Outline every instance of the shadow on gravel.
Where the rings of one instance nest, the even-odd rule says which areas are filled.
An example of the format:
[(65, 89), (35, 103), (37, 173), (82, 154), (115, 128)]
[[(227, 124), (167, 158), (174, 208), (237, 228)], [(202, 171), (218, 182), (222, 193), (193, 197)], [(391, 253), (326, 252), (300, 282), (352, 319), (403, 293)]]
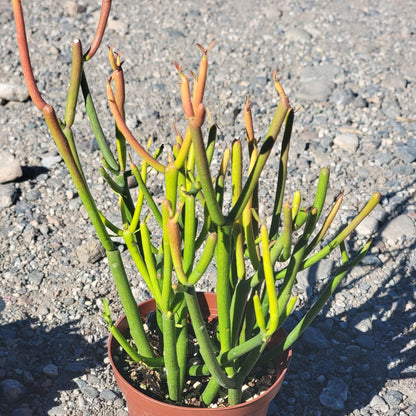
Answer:
[[(0, 416), (12, 415), (16, 409), (20, 409), (19, 415), (46, 416), (51, 408), (60, 404), (54, 401), (58, 395), (58, 391), (74, 388), (76, 378), (85, 373), (87, 369), (97, 367), (104, 357), (97, 357), (97, 351), (103, 351), (101, 342), (89, 344), (77, 333), (78, 327), (76, 321), (61, 325), (48, 330), (38, 319), (29, 318), (0, 326), (0, 387)], [(6, 380), (17, 380), (21, 384), (17, 384)], [(24, 408), (28, 409), (26, 414)]]
[[(383, 266), (361, 266), (354, 275), (349, 275), (337, 292), (343, 293), (345, 306), (337, 309), (337, 305), (334, 299), (314, 321), (312, 327), (322, 330), (321, 348), (315, 344), (306, 331), (296, 344), (295, 342), (292, 363), (282, 390), (275, 400), (277, 415), (284, 415), (278, 411), (279, 401), (283, 401), (285, 410), (290, 406), (292, 415), (311, 415), (320, 414), (342, 416), (364, 408), (370, 404), (375, 395), (380, 395), (384, 400), (372, 402), (372, 412), (379, 406), (377, 414), (399, 414), (400, 410), (411, 404), (394, 386), (399, 380), (413, 379), (412, 384), (416, 389), (416, 310), (415, 306), (416, 290), (416, 276), (415, 267), (404, 262), (389, 275), (383, 271)], [(325, 407), (321, 400), (321, 394), (328, 386), (328, 380), (334, 380), (339, 390), (327, 390), (332, 398), (326, 401)], [(416, 249), (416, 242), (410, 242), (394, 251), (387, 252), (393, 257), (401, 252), (413, 253)], [(316, 275), (310, 274), (308, 278), (309, 283), (315, 288)], [(335, 316), (327, 318), (325, 316), (330, 309), (335, 309)], [(390, 385), (388, 394), (384, 395), (383, 389), (384, 385)], [(337, 398), (343, 395), (339, 392), (348, 393), (346, 401)], [(400, 257), (409, 260), (410, 255)], [(359, 287), (358, 291), (353, 287)]]
[(49, 172), (49, 169), (43, 166), (22, 166), (22, 173), (23, 173), (22, 177), (17, 181), (22, 182), (28, 180), (32, 180), (36, 179), (39, 175), (44, 174)]

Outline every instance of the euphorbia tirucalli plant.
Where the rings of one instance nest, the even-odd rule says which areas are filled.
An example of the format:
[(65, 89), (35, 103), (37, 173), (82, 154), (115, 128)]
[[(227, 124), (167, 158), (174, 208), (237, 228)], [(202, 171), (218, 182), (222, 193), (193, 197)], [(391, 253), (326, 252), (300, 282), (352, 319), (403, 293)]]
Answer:
[[(184, 75), (181, 66), (175, 63), (180, 79), (180, 90), (187, 126), (183, 134), (176, 130), (176, 140), (166, 162), (160, 157), (161, 149), (150, 152), (150, 145), (141, 144), (126, 125), (124, 108), (125, 94), (123, 69), (120, 55), (110, 48), (109, 57), (112, 73), (107, 82), (108, 103), (115, 122), (115, 156), (99, 123), (83, 67), (94, 55), (101, 42), (110, 8), (111, 1), (103, 1), (98, 28), (90, 48), (84, 53), (80, 39), (72, 42), (73, 61), (64, 119), (58, 119), (53, 107), (44, 100), (37, 88), (30, 61), (20, 0), (13, 0), (19, 50), (25, 79), (33, 102), (42, 113), (108, 257), (109, 264), (128, 322), (132, 341), (125, 339), (111, 319), (108, 302), (104, 299), (104, 317), (111, 332), (132, 360), (157, 370), (166, 381), (168, 399), (181, 405), (184, 382), (190, 377), (203, 374), (209, 379), (201, 393), (201, 401), (207, 406), (215, 399), (220, 388), (227, 389), (228, 403), (232, 405), (240, 403), (244, 381), (257, 363), (272, 359), (291, 346), (320, 311), (347, 272), (361, 260), (369, 248), (370, 240), (353, 259), (347, 253), (344, 241), (378, 203), (381, 195), (375, 193), (357, 216), (325, 246), (318, 249), (341, 205), (342, 195), (338, 197), (319, 227), (318, 222), (323, 212), (330, 172), (326, 167), (321, 170), (315, 196), (310, 206), (303, 208), (301, 195), (298, 190), (288, 202), (284, 202), (289, 150), (294, 114), (283, 88), (274, 73), (274, 83), (280, 99), (269, 128), (263, 140), (257, 140), (254, 133), (250, 103), (247, 98), (244, 107), (246, 140), (235, 139), (220, 155), (214, 155), (218, 127), (213, 123), (206, 129), (206, 109), (203, 102), (208, 66), (208, 50), (199, 45), (202, 55), (198, 73), (193, 75), (192, 94), (188, 77)], [(101, 174), (119, 201), (121, 224), (113, 224), (97, 206), (90, 192), (73, 135), (75, 113), (80, 89), (91, 125), (102, 154)], [(265, 352), (269, 339), (284, 323), (295, 307), (297, 298), (292, 293), (298, 271), (307, 269), (332, 252), (338, 246), (340, 250), (341, 265), (313, 305), (280, 345)], [(156, 303), (159, 348), (156, 352), (151, 346), (130, 287), (120, 254), (112, 237), (122, 237), (140, 276), (144, 279)], [(215, 334), (208, 333), (196, 295), (197, 284), (212, 262), (216, 267), (216, 289), (218, 309), (218, 326)], [(270, 185), (268, 180), (259, 180), (283, 126), (283, 134), (273, 211), (270, 218), (262, 218), (259, 213), (259, 186)], [(156, 171), (164, 183), (165, 196), (162, 203), (157, 203), (152, 197), (148, 174), (150, 170)], [(196, 337), (201, 364), (195, 365), (188, 348), (189, 333)], [(136, 177), (139, 188), (137, 200), (133, 200), (127, 181), (129, 176)], [(149, 220), (160, 226), (162, 238), (157, 240), (158, 233), (152, 233)], [(128, 143), (141, 160), (137, 166), (128, 152)], [(221, 161), (216, 171), (210, 167), (214, 157)], [(228, 191), (231, 206), (223, 202)], [(244, 151), (249, 162), (243, 163)]]

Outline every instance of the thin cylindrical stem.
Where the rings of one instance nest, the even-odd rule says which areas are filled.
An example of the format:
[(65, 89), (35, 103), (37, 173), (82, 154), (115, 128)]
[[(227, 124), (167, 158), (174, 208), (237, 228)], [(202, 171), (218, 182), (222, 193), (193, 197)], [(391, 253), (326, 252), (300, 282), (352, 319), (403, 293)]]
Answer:
[(96, 139), (101, 152), (105, 161), (109, 166), (112, 169), (113, 173), (118, 173), (119, 167), (117, 162), (110, 148), (106, 139), (98, 118), (88, 84), (84, 71), (82, 71), (81, 82), (81, 87), (84, 99), (84, 102), (88, 117)]
[(290, 107), (286, 116), (284, 133), (281, 148), (279, 168), (278, 178), (276, 187), (272, 221), (268, 237), (272, 239), (277, 237), (281, 214), (284, 196), (285, 186), (287, 178), (287, 167), (289, 154), (290, 142), (294, 118), (294, 112)]
[(132, 293), (131, 289), (123, 264), (120, 253), (117, 249), (106, 251), (109, 264), (126, 316), (129, 326), (131, 335), (137, 347), (140, 354), (144, 356), (153, 358), (154, 356), (145, 332), (137, 304)]
[(168, 222), (172, 212), (171, 203), (167, 200), (163, 200), (162, 205), (163, 236), (162, 246), (163, 252), (162, 290), (162, 294), (161, 309), (166, 312), (170, 309), (170, 306), (172, 294), (172, 274), (173, 266), (171, 252), (169, 245), (168, 226)]
[(70, 84), (68, 90), (66, 106), (65, 117), (65, 123), (67, 127), (71, 127), (74, 121), (77, 102), (80, 86), (82, 74), (83, 59), (82, 52), (82, 47), (80, 39), (75, 39), (72, 44), (72, 66), (71, 71)]
[(207, 156), (204, 145), (200, 126), (197, 126), (191, 118), (190, 125), (192, 140), (196, 155), (196, 163), (198, 171), (198, 175), (204, 194), (208, 210), (212, 219), (216, 224), (221, 225), (225, 223), (225, 219), (221, 211), (221, 208), (216, 199), (216, 195), (213, 186)]
[(127, 126), (116, 104), (114, 95), (111, 88), (110, 81), (107, 84), (107, 93), (110, 109), (116, 122), (118, 128), (125, 138), (137, 153), (145, 160), (154, 168), (159, 172), (163, 173), (165, 168), (165, 167), (152, 156), (143, 148), (130, 131)]
[(202, 276), (211, 262), (215, 252), (215, 248), (217, 240), (217, 233), (210, 233), (207, 238), (205, 247), (201, 256), (195, 267), (189, 276), (189, 284), (196, 284), (197, 282)]
[(38, 89), (34, 76), (29, 53), (24, 20), (21, 0), (13, 0), (12, 2), (16, 26), (17, 42), (21, 61), (22, 69), (28, 91), (33, 102), (38, 109), (42, 111), (47, 104), (43, 99)]
[[(159, 210), (149, 191), (146, 186), (145, 181), (142, 176), (146, 172), (146, 168), (142, 169), (142, 175), (139, 171), (134, 163), (132, 161), (131, 166), (132, 172), (138, 183), (141, 193), (142, 197), (144, 197), (149, 205), (149, 207), (154, 215), (159, 225), (162, 226), (162, 215)], [(148, 164), (143, 161), (145, 168)], [(136, 211), (138, 206), (140, 204), (136, 204)], [(138, 210), (138, 217), (140, 213)]]
[(195, 200), (195, 196), (191, 194), (187, 194), (185, 197), (184, 214), (185, 214), (184, 223), (184, 234), (183, 263), (183, 267), (185, 274), (189, 276), (192, 269), (195, 258), (195, 239), (196, 235)]
[(100, 14), (99, 20), (94, 38), (89, 49), (83, 58), (87, 61), (91, 59), (95, 54), (99, 47), (101, 43), (104, 33), (107, 22), (111, 7), (111, 0), (102, 0), (102, 4)]
[(180, 377), (180, 372), (177, 358), (176, 347), (176, 330), (174, 316), (171, 312), (166, 313), (168, 314), (162, 313), (163, 333), (163, 354), (165, 362), (167, 382), (169, 394), (169, 398), (173, 401), (178, 402), (181, 394), (181, 387), (179, 383)]

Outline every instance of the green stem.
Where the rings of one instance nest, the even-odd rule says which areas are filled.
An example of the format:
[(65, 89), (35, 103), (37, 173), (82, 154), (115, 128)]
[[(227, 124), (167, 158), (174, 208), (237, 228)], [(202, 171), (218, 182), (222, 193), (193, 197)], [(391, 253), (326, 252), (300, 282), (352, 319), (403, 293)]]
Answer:
[(103, 156), (105, 161), (108, 165), (113, 171), (118, 172), (120, 168), (112, 152), (111, 151), (106, 138), (100, 124), (95, 108), (84, 71), (82, 71), (81, 80), (81, 87), (84, 99), (85, 106), (90, 123), (97, 141), (98, 145)]
[(86, 182), (81, 163), (79, 157), (75, 142), (73, 135), (72, 129), (71, 128), (67, 126), (63, 127), (62, 123), (61, 125), (62, 131), (66, 138), (68, 143), (71, 150), (72, 155), (80, 173), (82, 175), (84, 182)]
[(294, 112), (290, 107), (286, 115), (285, 128), (281, 148), (279, 168), (278, 179), (276, 187), (275, 198), (272, 220), (269, 233), (269, 238), (273, 239), (277, 237), (279, 225), (280, 225), (280, 219), (283, 202), (285, 186), (287, 177), (287, 167), (289, 154), (290, 142), (294, 118)]
[[(144, 197), (149, 205), (150, 209), (154, 215), (159, 225), (162, 226), (162, 216), (148, 189), (147, 188), (145, 182), (142, 177), (136, 165), (135, 166), (132, 162), (131, 167), (132, 172), (138, 183), (141, 193)], [(144, 163), (147, 167), (147, 163), (143, 160), (143, 165)], [(144, 173), (142, 169), (142, 174)]]
[(130, 254), (140, 274), (143, 278), (145, 282), (156, 301), (159, 301), (160, 297), (159, 296), (159, 292), (153, 286), (153, 282), (149, 275), (148, 271), (149, 269), (147, 264), (143, 259), (142, 254), (137, 247), (133, 234), (127, 230), (123, 230), (123, 238), (126, 244)]
[(217, 240), (217, 233), (210, 233), (207, 238), (205, 247), (198, 262), (193, 270), (190, 274), (188, 280), (190, 285), (196, 284), (198, 280), (202, 277), (210, 263), (213, 257)]
[(170, 202), (166, 200), (162, 204), (163, 233), (163, 239), (162, 243), (163, 251), (163, 260), (162, 283), (162, 296), (161, 309), (164, 311), (168, 311), (170, 308), (170, 304), (172, 292), (172, 272), (173, 266), (170, 247), (169, 247), (168, 224), (171, 208)]
[(72, 44), (72, 66), (71, 71), (70, 84), (68, 90), (65, 115), (65, 120), (66, 126), (71, 127), (74, 121), (78, 95), (81, 80), (82, 68), (83, 64), (82, 47), (81, 43), (79, 39), (75, 39)]
[(236, 345), (238, 340), (243, 320), (245, 316), (246, 312), (247, 302), (249, 294), (251, 289), (249, 280), (238, 280), (237, 284), (233, 293), (230, 312), (231, 318), (231, 341), (232, 345)]
[(176, 345), (177, 345), (175, 321), (174, 316), (170, 311), (162, 314), (163, 337), (164, 353), (163, 352), (165, 363), (169, 398), (173, 401), (178, 402), (181, 394), (181, 387), (179, 383), (180, 377), (180, 372), (178, 364)]
[(215, 254), (217, 269), (217, 281), (216, 286), (218, 315), (218, 330), (220, 339), (221, 349), (222, 352), (226, 352), (232, 347), (231, 342), (231, 319), (230, 315), (231, 299), (229, 274), (231, 263), (230, 259), (231, 253), (231, 247), (232, 231), (230, 226), (218, 227), (218, 237)]
[(217, 395), (220, 388), (220, 385), (214, 377), (210, 377), (209, 381), (201, 395), (201, 399), (207, 406), (211, 404), (214, 400)]
[(183, 268), (186, 275), (189, 276), (194, 262), (195, 256), (195, 243), (196, 229), (195, 206), (195, 196), (188, 193), (185, 197), (184, 215), (185, 214), (183, 235), (184, 239), (183, 258)]
[(140, 354), (145, 357), (153, 358), (154, 356), (151, 348), (147, 339), (142, 320), (127, 277), (122, 261), (120, 253), (116, 248), (112, 250), (107, 250), (106, 252), (110, 268), (112, 272), (119, 296), (124, 309), (129, 326), (131, 335), (137, 347)]
[(322, 211), (325, 202), (328, 185), (329, 181), (329, 177), (330, 173), (328, 167), (325, 167), (321, 169), (321, 170), (319, 178), (318, 185), (314, 202), (313, 206), (317, 208), (317, 216), (316, 221), (318, 221)]
[(208, 163), (207, 155), (203, 141), (201, 130), (200, 126), (196, 126), (192, 119), (189, 124), (191, 133), (192, 141), (196, 157), (195, 161), (198, 171), (198, 175), (204, 194), (208, 210), (213, 222), (219, 225), (224, 225), (225, 219), (221, 211), (221, 208), (216, 198), (216, 194), (214, 189)]
[(217, 125), (213, 123), (210, 127), (208, 134), (208, 141), (207, 145), (206, 150), (208, 165), (210, 165), (213, 157), (215, 146), (217, 135)]
[(278, 259), (278, 260), (283, 262), (289, 259), (292, 246), (292, 223), (293, 225), (292, 218), (292, 208), (288, 202), (284, 204), (284, 226), (283, 231), (281, 235), (283, 240), (282, 243), (282, 252)]
[(108, 307), (108, 302), (104, 297), (103, 302), (104, 310), (103, 317), (108, 326), (110, 331), (119, 344), (132, 359), (136, 362), (142, 362), (148, 366), (154, 368), (159, 368), (164, 366), (164, 361), (163, 357), (151, 358), (140, 355), (130, 344), (119, 330), (114, 324), (111, 318), (109, 306)]
[(153, 288), (152, 292), (156, 302), (156, 304), (161, 305), (161, 297), (162, 295), (160, 289), (157, 275), (156, 262), (154, 256), (152, 252), (152, 247), (149, 230), (146, 223), (142, 222), (140, 226), (141, 239), (142, 243), (145, 265), (146, 263), (146, 269), (149, 275), (150, 280)]
[(183, 299), (182, 306), (177, 313), (178, 313), (179, 317), (177, 327), (177, 339), (176, 348), (179, 370), (179, 387), (181, 391), (185, 383), (186, 372), (187, 368), (188, 350), (188, 319), (187, 312), (186, 303)]
[[(280, 289), (278, 299), (278, 311), (284, 311), (289, 300), (292, 290), (300, 265), (304, 258), (304, 253), (310, 236), (315, 226), (316, 222), (317, 209), (313, 208), (307, 220), (303, 234), (295, 246), (288, 266), (284, 281)], [(280, 327), (282, 323), (280, 317), (278, 327)]]
[(279, 318), (279, 310), (274, 277), (273, 272), (273, 268), (270, 255), (269, 247), (268, 234), (266, 226), (262, 224), (261, 229), (262, 244), (263, 254), (263, 266), (265, 278), (265, 283), (267, 295), (269, 306), (269, 321), (267, 330), (266, 334), (270, 336), (275, 332), (278, 326)]
[(341, 204), (343, 198), (343, 194), (341, 194), (337, 199), (334, 205), (330, 211), (330, 212), (326, 218), (320, 230), (309, 245), (308, 246), (305, 252), (305, 257), (307, 257), (320, 242), (321, 242), (329, 228), (336, 215)]

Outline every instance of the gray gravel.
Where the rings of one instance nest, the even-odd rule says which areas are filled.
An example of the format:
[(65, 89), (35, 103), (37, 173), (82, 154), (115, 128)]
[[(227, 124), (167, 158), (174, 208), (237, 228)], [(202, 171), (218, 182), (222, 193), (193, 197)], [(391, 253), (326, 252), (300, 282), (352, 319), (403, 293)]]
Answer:
[[(276, 68), (296, 112), (288, 193), (300, 188), (307, 203), (311, 203), (309, 188), (314, 187), (321, 167), (328, 165), (331, 170), (330, 200), (344, 189), (345, 197), (336, 227), (347, 221), (374, 191), (382, 192), (382, 203), (348, 243), (352, 251), (372, 232), (378, 233), (369, 257), (345, 279), (344, 284), (294, 349), (293, 362), (283, 387), (270, 408), (270, 415), (363, 415), (416, 415), (416, 206), (415, 193), (416, 137), (415, 91), (416, 75), (416, 34), (414, 1), (349, 0), (245, 1), (141, 1), (116, 0), (103, 45), (111, 44), (124, 53), (127, 91), (127, 123), (143, 141), (152, 136), (157, 144), (174, 141), (173, 121), (183, 126), (174, 60), (182, 63), (186, 72), (196, 69), (200, 54), (195, 42), (208, 46), (214, 38), (218, 42), (208, 56), (211, 63), (206, 102), (221, 131), (223, 144), (244, 133), (242, 109), (246, 93), (251, 98), (257, 135), (264, 135), (277, 101), (271, 74)], [(70, 415), (127, 415), (124, 399), (115, 384), (105, 352), (107, 330), (100, 316), (102, 296), (111, 299), (114, 317), (121, 313), (109, 272), (80, 201), (38, 111), (27, 101), (16, 48), (10, 2), (4, 2), (0, 15), (0, 37), (3, 41), (0, 56), (0, 154), (8, 150), (21, 165), (22, 174), (0, 185), (0, 395), (1, 416)], [(100, 2), (47, 1), (24, 2), (32, 59), (40, 88), (62, 117), (70, 69), (70, 41), (79, 36), (86, 46), (93, 36)], [(104, 96), (108, 53), (104, 46), (87, 68), (87, 74), (105, 130), (110, 138), (113, 128)], [(78, 113), (76, 136), (87, 164), (87, 175), (97, 170), (101, 161), (83, 110)], [(316, 269), (299, 276), (298, 295), (304, 308), (307, 294), (314, 298), (335, 265), (331, 258)], [(103, 181), (97, 174), (90, 184), (101, 208), (112, 217), (115, 204), (113, 197), (105, 194)], [(149, 296), (131, 264), (127, 264), (138, 302)], [(265, 185), (261, 198), (266, 202), (265, 215), (273, 208), (267, 205), (274, 186)], [(277, 160), (271, 160), (267, 181), (274, 181)], [(288, 323), (293, 326), (302, 315), (296, 312)], [(203, 279), (205, 289), (212, 288), (212, 279)], [(161, 193), (155, 182), (153, 192)]]

